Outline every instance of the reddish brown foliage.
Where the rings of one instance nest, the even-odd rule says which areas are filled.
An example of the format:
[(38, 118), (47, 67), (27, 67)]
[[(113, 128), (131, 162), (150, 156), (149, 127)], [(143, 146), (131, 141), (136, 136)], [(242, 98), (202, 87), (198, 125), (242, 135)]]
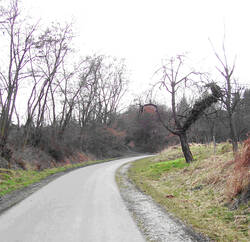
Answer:
[(242, 168), (242, 167), (246, 168), (248, 167), (249, 169), (250, 163), (250, 138), (248, 138), (244, 143), (244, 148), (242, 154), (238, 155), (238, 157), (236, 157), (237, 161), (236, 159), (236, 164), (235, 168), (238, 169)]
[(238, 153), (235, 158), (235, 165), (233, 173), (229, 180), (229, 189), (228, 194), (230, 198), (232, 198), (239, 194), (249, 187), (250, 179), (250, 138), (248, 138), (244, 143), (243, 149), (242, 152)]
[(148, 113), (155, 114), (156, 112), (156, 107), (155, 106), (151, 104), (146, 104), (148, 105), (144, 105), (143, 110), (144, 113)]

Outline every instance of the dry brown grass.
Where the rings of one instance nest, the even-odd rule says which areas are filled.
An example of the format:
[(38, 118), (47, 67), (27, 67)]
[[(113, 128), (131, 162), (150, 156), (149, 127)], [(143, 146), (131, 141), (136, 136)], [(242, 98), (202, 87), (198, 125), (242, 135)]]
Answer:
[(244, 143), (242, 150), (236, 155), (233, 163), (234, 167), (231, 174), (229, 175), (228, 180), (228, 184), (226, 193), (229, 198), (232, 199), (239, 194), (249, 187), (250, 181), (250, 138), (248, 138)]
[(170, 212), (174, 214), (182, 220), (193, 226), (196, 230), (209, 236), (212, 241), (249, 241), (248, 227), (249, 221), (249, 210), (247, 204), (243, 204), (232, 210), (228, 202), (227, 192), (229, 179), (237, 168), (231, 148), (231, 144), (226, 143), (222, 144), (218, 144), (214, 155), (213, 145), (192, 145), (191, 148), (196, 161), (185, 167), (178, 169), (171, 169), (163, 172), (159, 170), (160, 164), (167, 164), (167, 160), (172, 160), (180, 157), (181, 151), (179, 147), (173, 147), (162, 152), (157, 157), (140, 161), (134, 163), (130, 171), (130, 176), (140, 189), (151, 195), (153, 198)]

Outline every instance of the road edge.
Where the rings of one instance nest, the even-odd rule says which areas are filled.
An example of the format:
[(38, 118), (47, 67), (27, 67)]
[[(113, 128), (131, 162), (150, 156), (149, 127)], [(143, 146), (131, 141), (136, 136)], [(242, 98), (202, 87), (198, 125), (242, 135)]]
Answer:
[[(150, 200), (154, 205), (158, 207), (160, 211), (164, 213), (173, 221), (177, 224), (191, 237), (192, 241), (206, 242), (211, 240), (202, 234), (195, 231), (192, 226), (185, 223), (167, 211), (159, 204), (154, 201), (150, 196), (146, 194), (142, 191), (129, 179), (128, 174), (128, 170), (130, 166), (133, 161), (125, 164), (118, 168), (116, 172), (116, 182), (120, 192), (122, 198), (126, 206), (138, 227), (140, 231), (143, 235), (147, 241), (159, 241), (159, 239), (160, 235), (156, 235), (157, 239), (156, 240), (152, 239), (152, 231), (147, 230), (147, 221), (142, 221), (142, 218), (136, 210), (135, 207), (136, 206), (134, 202), (129, 200), (127, 196), (127, 192), (131, 192), (140, 193), (144, 199)], [(160, 240), (161, 242), (165, 240)], [(187, 240), (182, 240), (185, 241)]]
[[(11, 192), (4, 195), (0, 197), (0, 215), (2, 214), (9, 209), (22, 201), (37, 191), (56, 179), (73, 171), (79, 169), (104, 163), (109, 162), (114, 160), (113, 158), (111, 159), (105, 160), (101, 162), (99, 162), (83, 165), (84, 166), (70, 168), (64, 171), (59, 172), (48, 176), (44, 178), (37, 182), (31, 184), (25, 187)], [(120, 157), (116, 159), (121, 159), (124, 157)]]

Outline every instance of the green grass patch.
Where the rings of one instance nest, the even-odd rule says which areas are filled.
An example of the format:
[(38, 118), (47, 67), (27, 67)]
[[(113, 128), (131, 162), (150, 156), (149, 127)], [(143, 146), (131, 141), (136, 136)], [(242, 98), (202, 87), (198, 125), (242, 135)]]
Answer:
[(174, 169), (180, 169), (185, 167), (189, 165), (186, 163), (184, 158), (179, 158), (174, 160), (169, 161), (161, 162), (156, 163), (149, 166), (147, 171), (147, 176), (153, 179), (159, 179), (163, 173), (167, 172)]
[(166, 210), (172, 213), (177, 217), (191, 225), (195, 230), (204, 234), (214, 241), (250, 241), (248, 232), (250, 216), (249, 209), (249, 204), (240, 206), (237, 210), (230, 210), (226, 205), (228, 202), (224, 192), (227, 187), (227, 180), (232, 171), (232, 167), (226, 163), (233, 159), (232, 149), (228, 149), (228, 144), (218, 144), (215, 153), (213, 145), (192, 145), (191, 150), (196, 160), (190, 164), (185, 163), (180, 147), (173, 147), (160, 153), (155, 157), (147, 158), (133, 162), (129, 170), (129, 177), (133, 180), (137, 187), (152, 197), (157, 202), (163, 206)]

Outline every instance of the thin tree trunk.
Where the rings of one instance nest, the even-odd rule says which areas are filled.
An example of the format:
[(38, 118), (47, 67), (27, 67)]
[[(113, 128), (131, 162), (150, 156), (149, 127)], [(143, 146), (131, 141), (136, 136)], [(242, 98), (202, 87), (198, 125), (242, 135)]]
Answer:
[(238, 143), (237, 138), (235, 132), (235, 130), (232, 118), (233, 117), (229, 116), (229, 120), (230, 132), (232, 143), (233, 148), (233, 152), (237, 152), (238, 148)]
[(216, 142), (215, 135), (213, 135), (213, 145), (214, 151), (214, 155), (216, 155)]

